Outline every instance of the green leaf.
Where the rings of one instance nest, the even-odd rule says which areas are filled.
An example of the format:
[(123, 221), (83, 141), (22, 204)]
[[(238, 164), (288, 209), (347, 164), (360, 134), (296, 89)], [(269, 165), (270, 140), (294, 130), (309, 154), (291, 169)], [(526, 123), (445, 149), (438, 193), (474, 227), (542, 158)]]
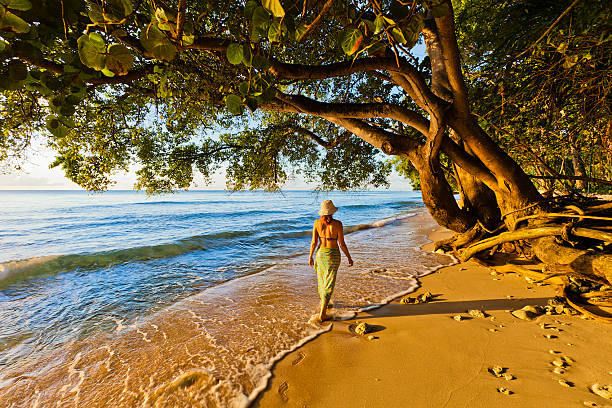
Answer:
[(8, 65), (8, 72), (10, 81), (18, 82), (22, 81), (26, 79), (28, 74), (27, 67), (24, 63), (18, 60), (11, 60)]
[(226, 97), (226, 105), (231, 114), (238, 115), (239, 115), (243, 113), (244, 108), (242, 100), (239, 96), (232, 94), (231, 94)]
[(242, 47), (243, 59), (243, 63), (248, 67), (250, 67), (252, 63), (253, 57), (251, 49), (249, 44), (244, 44)]
[(393, 38), (398, 42), (402, 44), (405, 44), (407, 41), (403, 34), (402, 30), (398, 27), (394, 27), (396, 28), (393, 28), (391, 33), (392, 33)]
[(375, 18), (374, 23), (374, 34), (377, 34), (381, 32), (384, 28), (384, 17), (381, 15), (379, 15)]
[(291, 39), (292, 39), (297, 41), (306, 31), (308, 27), (305, 23), (300, 23), (296, 28), (294, 32), (291, 32)]
[(195, 37), (194, 35), (185, 35), (185, 33), (182, 37), (182, 45), (188, 46), (193, 44), (194, 43)]
[(79, 57), (82, 63), (86, 66), (92, 68), (97, 71), (104, 69), (105, 65), (106, 52), (107, 48), (103, 38), (97, 33), (93, 32), (88, 35), (83, 35), (77, 40)]
[(176, 31), (177, 27), (176, 26), (176, 16), (168, 13), (162, 8), (157, 8), (155, 12), (155, 17), (158, 23), (158, 28), (162, 30), (169, 31), (171, 30)]
[(66, 104), (73, 105), (78, 105), (81, 101), (83, 97), (82, 95), (76, 94), (69, 94), (65, 99)]
[(270, 42), (280, 42), (281, 40), (281, 20), (279, 19), (275, 19), (270, 23), (268, 31), (268, 38)]
[(51, 115), (46, 117), (46, 126), (49, 131), (56, 137), (61, 138), (67, 136), (68, 130), (60, 121), (57, 117)]
[(88, 15), (90, 19), (93, 23), (98, 23), (105, 22), (105, 20), (102, 11), (102, 7), (96, 3), (90, 2), (89, 4), (88, 2), (89, 8)]
[(253, 58), (252, 64), (254, 68), (261, 71), (265, 71), (270, 68), (271, 65), (267, 58), (263, 56), (259, 55), (255, 55)]
[(32, 6), (31, 2), (27, 0), (0, 0), (0, 4), (2, 4), (6, 6), (6, 8), (15, 10), (24, 11), (31, 10)]
[(102, 14), (105, 20), (109, 22), (118, 22), (122, 20), (127, 16), (132, 13), (133, 9), (132, 8), (131, 0), (105, 0), (103, 5)]
[(262, 5), (276, 17), (283, 17), (285, 16), (285, 12), (281, 4), (280, 0), (262, 0)]
[(118, 75), (126, 75), (133, 66), (134, 58), (132, 54), (128, 48), (122, 44), (113, 44), (109, 46), (106, 59), (105, 61), (106, 65), (106, 69)]
[(148, 30), (143, 28), (140, 35), (140, 41), (144, 48), (152, 54), (156, 59), (160, 60), (171, 61), (175, 56), (177, 51), (176, 47), (157, 26), (157, 23), (154, 23), (149, 26)]
[(64, 116), (68, 117), (72, 116), (75, 112), (75, 108), (73, 105), (65, 104), (59, 109), (59, 113)]
[(244, 11), (245, 17), (250, 21), (253, 17), (254, 10), (258, 7), (259, 7), (259, 5), (256, 1), (252, 0), (249, 0), (245, 5)]
[(4, 30), (11, 31), (15, 33), (20, 34), (27, 33), (30, 29), (30, 25), (25, 21), (19, 17), (7, 10), (4, 15), (0, 20), (0, 30)]
[(240, 93), (244, 96), (248, 95), (249, 91), (249, 81), (244, 81), (240, 83), (239, 88)]
[(375, 30), (375, 26), (374, 22), (367, 19), (362, 19), (361, 23), (359, 25), (360, 28), (364, 28), (366, 35), (369, 33), (373, 33)]
[(266, 9), (260, 6), (255, 9), (253, 15), (253, 20), (252, 18), (253, 24), (255, 29), (263, 30), (267, 32), (271, 18), (271, 16)]
[(367, 51), (369, 56), (380, 56), (384, 55), (386, 48), (386, 44), (381, 42), (378, 42), (369, 47)]
[(352, 55), (358, 50), (360, 45), (363, 40), (363, 35), (360, 30), (356, 29), (351, 29), (344, 32), (344, 34), (341, 38), (341, 46), (344, 52), (348, 55)]
[(106, 76), (109, 77), (114, 77), (115, 75), (115, 73), (111, 71), (105, 67), (105, 68), (100, 71)]
[(237, 65), (243, 62), (243, 48), (240, 44), (233, 43), (228, 46), (228, 47), (226, 51), (226, 55), (228, 59), (229, 62), (234, 65)]

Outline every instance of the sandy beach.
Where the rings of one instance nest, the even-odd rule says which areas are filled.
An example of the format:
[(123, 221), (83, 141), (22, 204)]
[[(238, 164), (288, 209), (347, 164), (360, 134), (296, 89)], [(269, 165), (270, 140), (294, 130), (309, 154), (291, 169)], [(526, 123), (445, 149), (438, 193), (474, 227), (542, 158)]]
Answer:
[[(378, 309), (362, 313), (351, 320), (333, 322), (333, 329), (286, 356), (275, 365), (268, 387), (251, 406), (258, 407), (522, 407), (611, 407), (612, 401), (592, 393), (589, 388), (594, 384), (612, 384), (612, 325), (577, 316), (557, 315), (543, 315), (532, 321), (520, 320), (508, 313), (527, 305), (544, 305), (557, 293), (554, 285), (535, 286), (516, 274), (493, 275), (491, 269), (470, 261), (441, 269), (420, 279), (421, 286), (411, 297), (430, 291), (436, 297), (434, 302), (422, 304), (401, 304), (398, 299)], [(374, 326), (373, 339), (355, 334), (351, 330), (360, 321)], [(429, 231), (432, 241), (444, 237), (449, 232), (438, 229)], [(466, 312), (471, 309), (483, 310), (487, 317), (471, 317)], [(488, 369), (497, 366), (503, 369), (499, 377), (493, 374)], [(459, 321), (453, 319), (457, 314), (465, 317)]]

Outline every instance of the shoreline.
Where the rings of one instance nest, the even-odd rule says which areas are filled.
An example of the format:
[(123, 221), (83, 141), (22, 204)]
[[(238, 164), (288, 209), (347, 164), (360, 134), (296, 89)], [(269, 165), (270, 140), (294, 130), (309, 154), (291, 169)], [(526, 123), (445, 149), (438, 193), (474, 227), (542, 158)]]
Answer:
[[(556, 407), (584, 406), (601, 407), (612, 406), (612, 402), (592, 393), (588, 388), (594, 384), (612, 384), (612, 325), (574, 316), (560, 315), (543, 315), (532, 321), (516, 319), (508, 312), (529, 305), (544, 305), (557, 293), (554, 285), (533, 286), (516, 274), (498, 275), (488, 268), (470, 261), (445, 267), (418, 279), (419, 287), (410, 294), (415, 297), (428, 291), (438, 296), (434, 302), (422, 304), (401, 304), (398, 298), (374, 310), (360, 312), (350, 320), (333, 321), (331, 329), (286, 355), (275, 363), (267, 386), (252, 403), (250, 407), (404, 407)], [(365, 322), (374, 327), (373, 340), (354, 334), (351, 327), (358, 322)], [(448, 236), (449, 232), (439, 227), (423, 231), (432, 242)], [(499, 365), (513, 378), (509, 380), (491, 374), (487, 369)], [(468, 316), (468, 309), (483, 310), (488, 316), (484, 318)], [(457, 315), (465, 316), (460, 322), (452, 318)], [(560, 360), (564, 368), (554, 371)], [(424, 251), (433, 247), (431, 243), (424, 246)], [(509, 390), (510, 396), (500, 391)]]

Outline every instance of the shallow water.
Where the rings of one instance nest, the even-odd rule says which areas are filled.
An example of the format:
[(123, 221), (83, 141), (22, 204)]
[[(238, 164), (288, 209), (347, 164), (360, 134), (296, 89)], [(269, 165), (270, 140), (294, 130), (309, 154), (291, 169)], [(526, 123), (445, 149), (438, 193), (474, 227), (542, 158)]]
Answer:
[[(77, 227), (70, 230), (83, 241), (67, 248), (55, 243), (45, 250), (45, 237), (34, 243), (46, 255), (70, 254), (71, 259), (54, 258), (34, 263), (33, 269), (18, 263), (5, 263), (6, 280), (0, 298), (1, 345), (0, 406), (244, 406), (265, 386), (271, 363), (296, 346), (330, 327), (308, 323), (318, 304), (315, 277), (306, 260), (315, 198), (309, 193), (289, 193), (283, 198), (250, 192), (248, 205), (232, 210), (234, 196), (218, 193), (198, 214), (185, 218), (182, 235), (169, 226), (149, 234), (121, 236), (122, 228), (110, 222), (96, 239)], [(349, 317), (354, 311), (388, 301), (390, 297), (413, 290), (418, 283), (415, 278), (453, 261), (444, 255), (423, 252), (419, 248), (428, 240), (417, 232), (416, 216), (420, 202), (414, 193), (380, 193), (332, 197), (341, 209), (338, 214), (349, 232), (346, 239), (356, 264), (351, 268), (341, 266), (333, 299), (336, 316)], [(146, 246), (164, 249), (173, 244), (185, 249), (185, 242), (201, 244), (200, 237), (223, 233), (221, 225), (196, 224), (193, 218), (210, 220), (205, 212), (213, 214), (256, 211), (226, 224), (251, 234), (225, 237), (225, 244), (196, 246), (178, 254), (154, 250), (149, 257), (124, 253), (117, 263), (105, 261), (110, 248), (119, 252)], [(180, 203), (202, 196), (179, 194), (172, 203), (158, 204), (112, 201), (104, 206), (118, 206), (126, 220), (135, 215), (126, 206), (155, 207), (161, 225), (172, 225), (167, 219), (179, 217), (189, 206)], [(109, 207), (95, 212), (94, 221), (85, 222), (88, 212), (82, 209), (78, 221), (87, 226), (109, 215)], [(64, 201), (66, 206), (82, 203), (83, 197)], [(48, 233), (47, 241), (60, 229), (56, 224)], [(40, 215), (30, 224), (50, 222)], [(131, 225), (129, 229), (147, 231), (144, 225)], [(27, 257), (33, 253), (21, 247), (17, 249)], [(27, 245), (27, 234), (22, 231), (21, 243)], [(113, 230), (117, 239), (108, 237), (108, 228)], [(78, 247), (87, 248), (90, 252), (78, 253)], [(11, 247), (5, 240), (0, 248)], [(86, 262), (97, 259), (98, 265)]]

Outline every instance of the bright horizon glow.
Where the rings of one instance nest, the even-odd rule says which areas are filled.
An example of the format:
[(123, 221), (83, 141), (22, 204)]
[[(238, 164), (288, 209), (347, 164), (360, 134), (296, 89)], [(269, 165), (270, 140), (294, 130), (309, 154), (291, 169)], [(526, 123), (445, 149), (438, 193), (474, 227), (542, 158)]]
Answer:
[[(30, 154), (22, 165), (22, 170), (0, 175), (0, 191), (15, 190), (58, 190), (87, 191), (64, 177), (63, 169), (59, 168), (50, 169), (48, 165), (53, 162), (55, 152), (45, 146), (39, 145), (32, 148)], [(192, 191), (227, 190), (224, 172), (214, 174), (212, 183), (206, 186), (202, 179), (196, 180), (188, 190)], [(135, 191), (133, 187), (136, 180), (135, 171), (117, 173), (114, 178), (116, 184), (112, 185), (108, 190), (128, 190)], [(390, 188), (376, 188), (371, 191), (412, 191), (410, 182), (394, 172), (390, 176)], [(312, 190), (317, 186), (308, 184), (300, 177), (295, 177), (283, 186), (283, 190), (302, 190), (307, 191)]]

